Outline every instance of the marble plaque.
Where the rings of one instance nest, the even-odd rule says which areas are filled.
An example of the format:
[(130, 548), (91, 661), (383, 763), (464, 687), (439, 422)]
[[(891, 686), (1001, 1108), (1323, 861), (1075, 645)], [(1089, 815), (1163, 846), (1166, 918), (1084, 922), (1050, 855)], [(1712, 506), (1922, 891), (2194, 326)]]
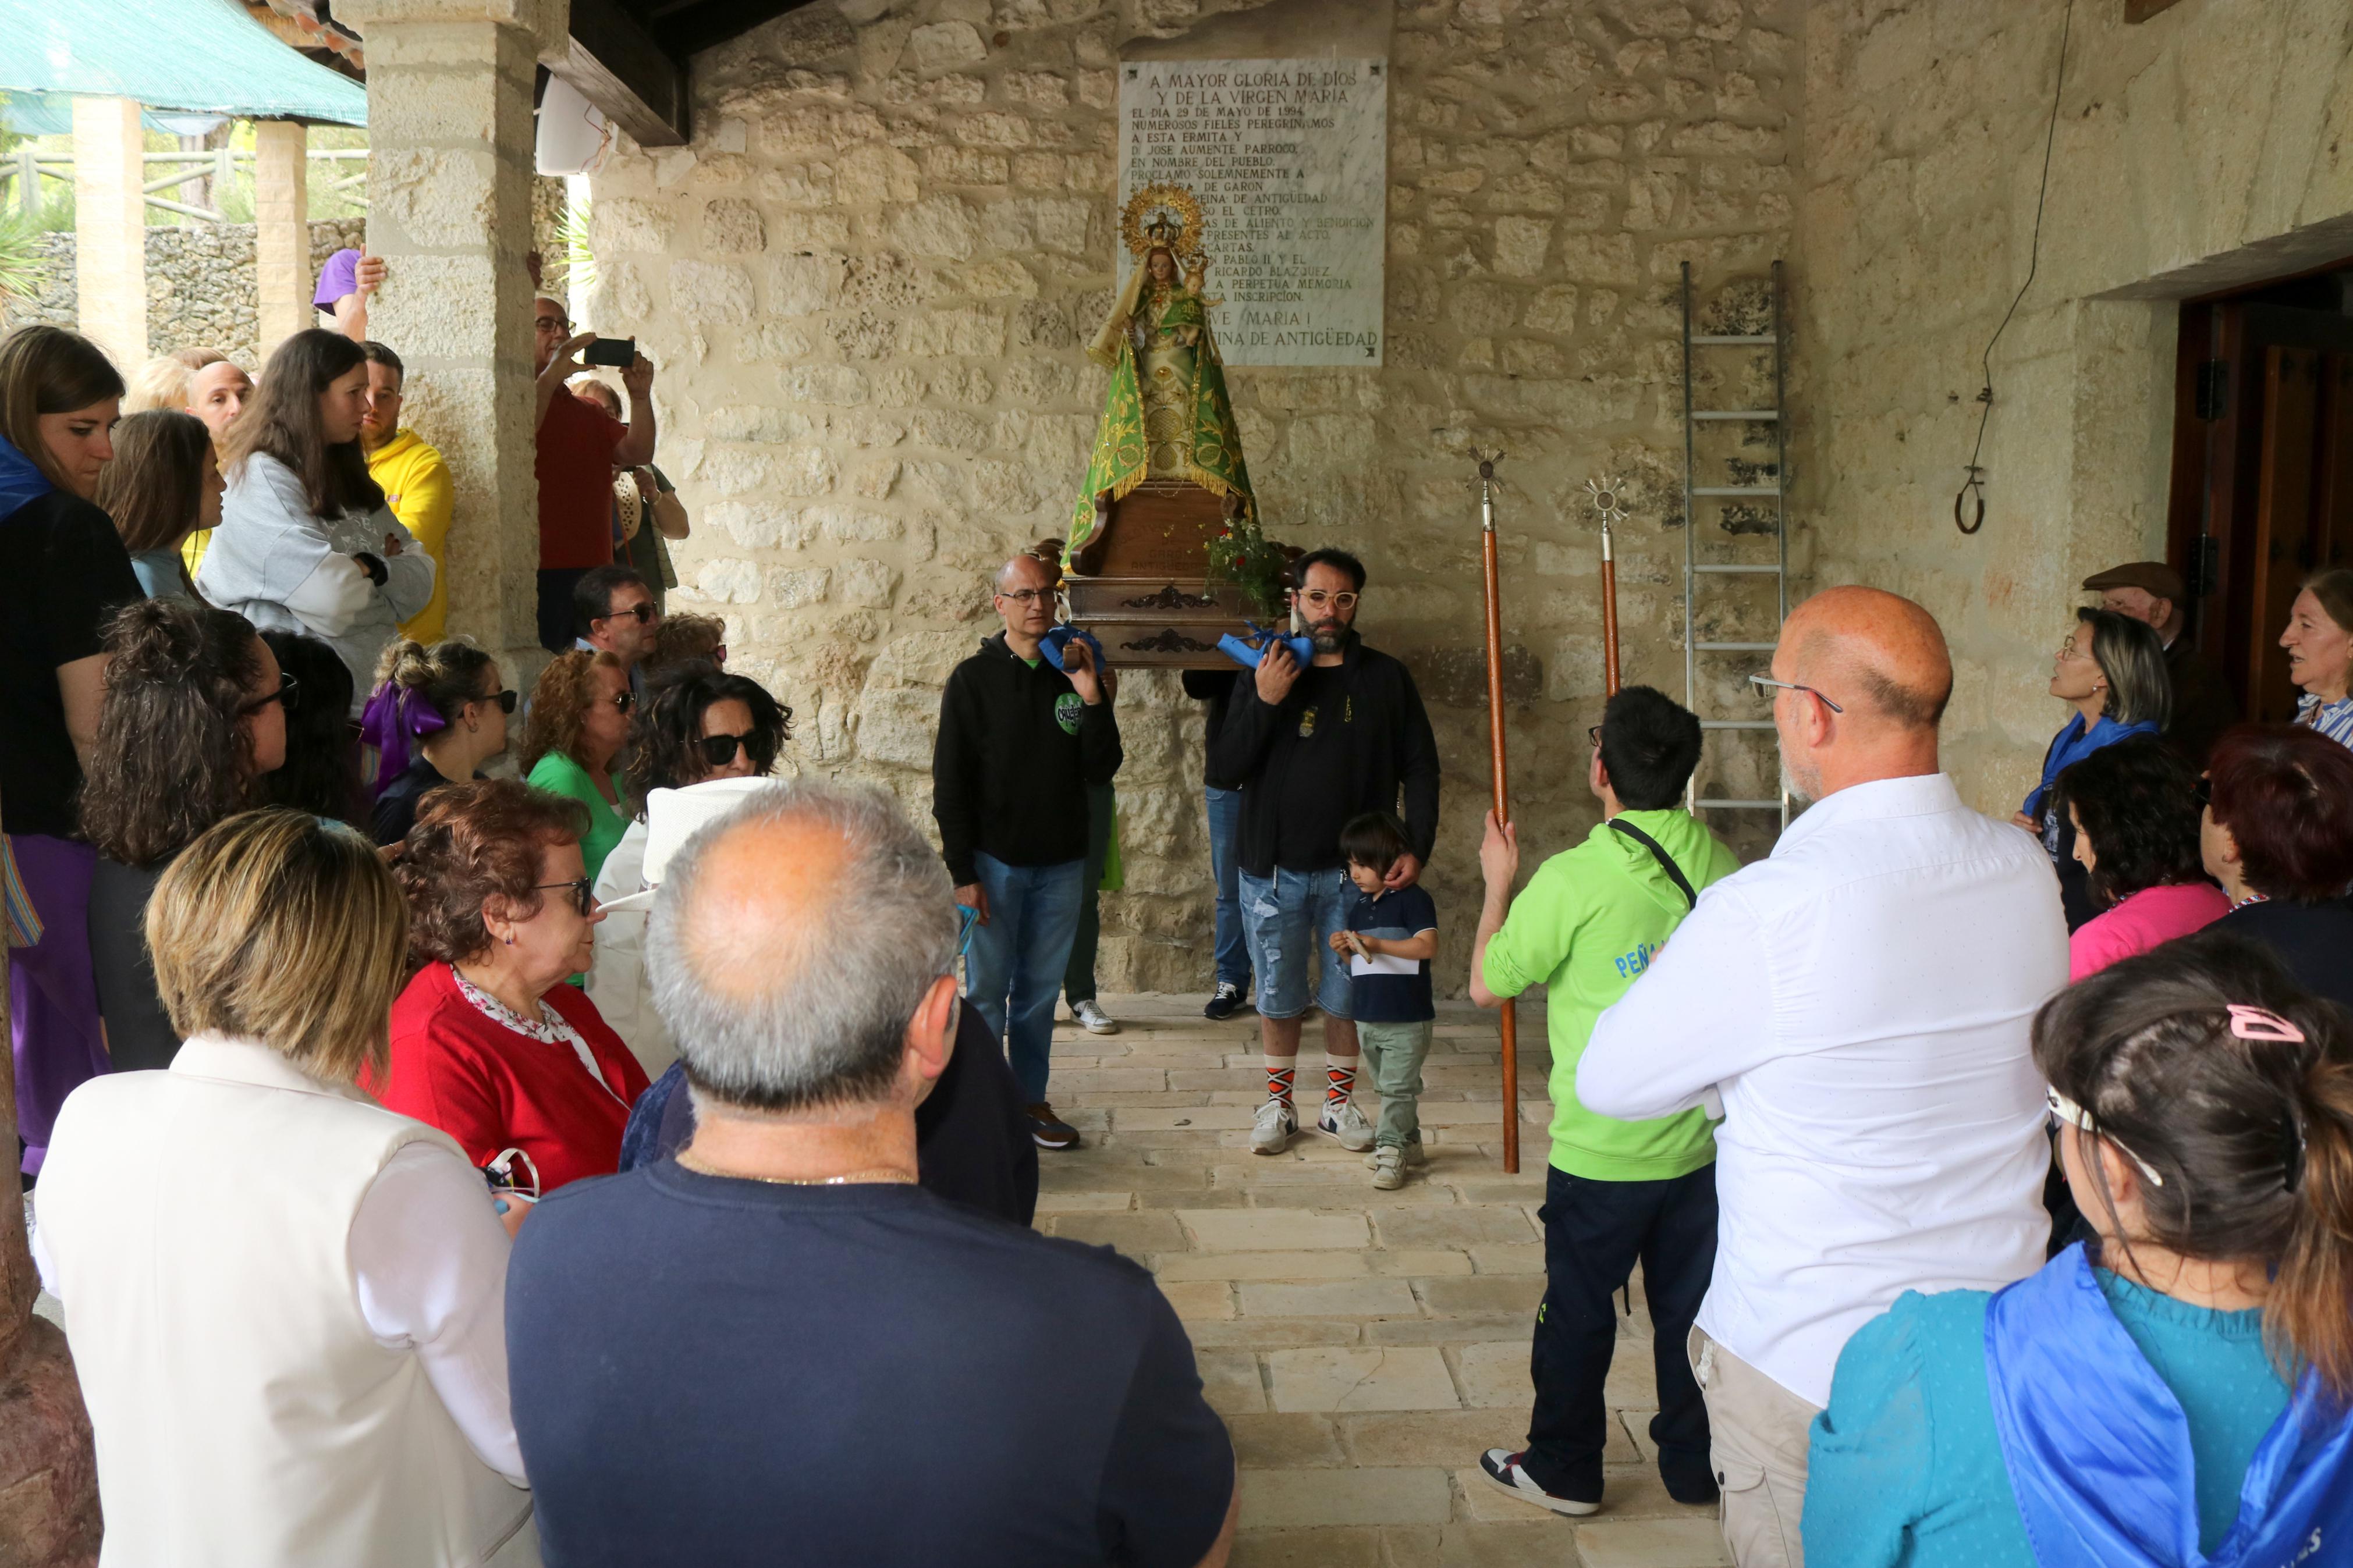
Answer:
[[(1204, 247), (1212, 259), (1205, 287), (1221, 353), (1229, 366), (1379, 365), (1383, 363), (1387, 64), (1386, 60), (1326, 58), (1127, 61), (1119, 66), (1120, 201), (1160, 180), (1190, 185), (1204, 209)], [(1122, 253), (1122, 284), (1136, 258)]]

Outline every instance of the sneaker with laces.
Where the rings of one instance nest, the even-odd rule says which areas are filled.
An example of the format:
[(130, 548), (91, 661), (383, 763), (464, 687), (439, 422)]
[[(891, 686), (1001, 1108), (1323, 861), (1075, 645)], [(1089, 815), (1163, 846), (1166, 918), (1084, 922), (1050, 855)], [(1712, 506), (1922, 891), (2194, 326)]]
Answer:
[(1219, 981), (1216, 985), (1212, 996), (1203, 1009), (1204, 1016), (1211, 1020), (1221, 1021), (1231, 1016), (1243, 1006), (1242, 987), (1229, 981)]
[(1546, 1492), (1523, 1468), (1525, 1451), (1513, 1453), (1499, 1447), (1487, 1450), (1481, 1458), (1480, 1471), (1490, 1483), (1508, 1494), (1559, 1514), (1573, 1516), (1590, 1515), (1598, 1510), (1600, 1500), (1598, 1496), (1589, 1501)]
[(1120, 1026), (1118, 1022), (1106, 1014), (1093, 997), (1071, 1004), (1073, 1018), (1086, 1032), (1095, 1035), (1110, 1035), (1117, 1033)]
[(1372, 1156), (1374, 1173), (1372, 1184), (1377, 1190), (1392, 1191), (1402, 1187), (1406, 1181), (1403, 1150), (1398, 1146), (1390, 1145), (1378, 1148)]
[(1261, 1105), (1254, 1118), (1250, 1144), (1253, 1152), (1261, 1155), (1273, 1155), (1282, 1153), (1298, 1127), (1298, 1119), (1292, 1100), (1270, 1098)]
[(1327, 1098), (1317, 1125), (1318, 1131), (1337, 1140), (1343, 1148), (1355, 1152), (1363, 1152), (1372, 1148), (1375, 1137), (1375, 1129), (1353, 1101), (1343, 1102), (1337, 1107)]
[(1081, 1133), (1056, 1117), (1050, 1102), (1041, 1102), (1027, 1107), (1027, 1112), (1030, 1120), (1033, 1140), (1039, 1148), (1057, 1151), (1074, 1149), (1082, 1144)]
[[(1424, 1168), (1430, 1163), (1426, 1145), (1418, 1140), (1403, 1145), (1402, 1160), (1406, 1167), (1414, 1169)], [(1377, 1168), (1380, 1150), (1377, 1149), (1372, 1152), (1367, 1154), (1365, 1163), (1367, 1169)]]

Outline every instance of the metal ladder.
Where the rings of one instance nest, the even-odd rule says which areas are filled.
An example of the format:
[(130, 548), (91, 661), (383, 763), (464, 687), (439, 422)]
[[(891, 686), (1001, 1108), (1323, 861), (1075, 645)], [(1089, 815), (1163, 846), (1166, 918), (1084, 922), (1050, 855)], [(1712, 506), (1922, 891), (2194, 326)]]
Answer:
[[(1697, 659), (1700, 655), (1770, 653), (1774, 642), (1697, 641), (1696, 594), (1702, 579), (1711, 575), (1772, 575), (1777, 592), (1777, 628), (1788, 614), (1787, 527), (1782, 262), (1771, 266), (1769, 331), (1757, 334), (1694, 334), (1692, 267), (1685, 261), (1681, 268), (1685, 548), (1683, 601), (1685, 705), (1696, 713)], [(1770, 347), (1773, 358), (1774, 406), (1770, 409), (1704, 410), (1694, 408), (1692, 365), (1694, 349)], [(1695, 482), (1695, 434), (1702, 422), (1768, 422), (1775, 430), (1772, 483), (1761, 485), (1700, 485)], [(1775, 558), (1772, 564), (1726, 564), (1699, 561), (1697, 501), (1736, 499), (1770, 500), (1774, 515)], [(1686, 792), (1687, 805), (1694, 810), (1776, 810), (1785, 830), (1789, 817), (1789, 797), (1776, 768), (1777, 795), (1769, 798), (1720, 798), (1697, 796), (1699, 771), (1695, 768)], [(1701, 715), (1702, 731), (1775, 731), (1772, 719), (1713, 719)]]

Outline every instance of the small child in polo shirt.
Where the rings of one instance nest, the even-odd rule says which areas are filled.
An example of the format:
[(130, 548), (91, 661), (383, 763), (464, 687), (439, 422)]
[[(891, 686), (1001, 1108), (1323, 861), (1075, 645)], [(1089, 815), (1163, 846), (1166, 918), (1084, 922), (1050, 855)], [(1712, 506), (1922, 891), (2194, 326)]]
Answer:
[(1430, 894), (1418, 885), (1389, 890), (1383, 879), (1409, 846), (1403, 826), (1391, 815), (1368, 812), (1348, 822), (1338, 839), (1356, 891), (1343, 929), (1331, 933), (1331, 947), (1350, 964), (1350, 1000), (1365, 1062), (1382, 1101), (1375, 1147), (1367, 1159), (1376, 1189), (1394, 1190), (1404, 1185), (1406, 1165), (1426, 1163), (1417, 1119), (1421, 1068), (1430, 1047), (1435, 1013), (1430, 967), (1437, 949), (1436, 911)]

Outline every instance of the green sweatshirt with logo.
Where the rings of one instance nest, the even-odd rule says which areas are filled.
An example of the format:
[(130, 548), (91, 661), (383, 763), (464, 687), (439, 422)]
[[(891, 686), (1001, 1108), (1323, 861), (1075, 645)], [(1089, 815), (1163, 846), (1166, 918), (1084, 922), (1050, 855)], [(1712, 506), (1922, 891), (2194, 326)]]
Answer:
[[(1486, 948), (1482, 978), (1490, 992), (1507, 998), (1539, 982), (1547, 985), (1553, 1166), (1574, 1176), (1604, 1181), (1663, 1180), (1698, 1171), (1715, 1158), (1712, 1124), (1699, 1109), (1650, 1121), (1626, 1121), (1588, 1111), (1576, 1098), (1576, 1069), (1597, 1017), (1630, 987), (1691, 908), (1646, 846), (1603, 823), (1596, 826), (1584, 843), (1546, 859), (1513, 903), (1504, 924)], [(1656, 839), (1697, 892), (1739, 868), (1737, 859), (1719, 837), (1684, 811), (1672, 809), (1625, 811), (1620, 817)]]

